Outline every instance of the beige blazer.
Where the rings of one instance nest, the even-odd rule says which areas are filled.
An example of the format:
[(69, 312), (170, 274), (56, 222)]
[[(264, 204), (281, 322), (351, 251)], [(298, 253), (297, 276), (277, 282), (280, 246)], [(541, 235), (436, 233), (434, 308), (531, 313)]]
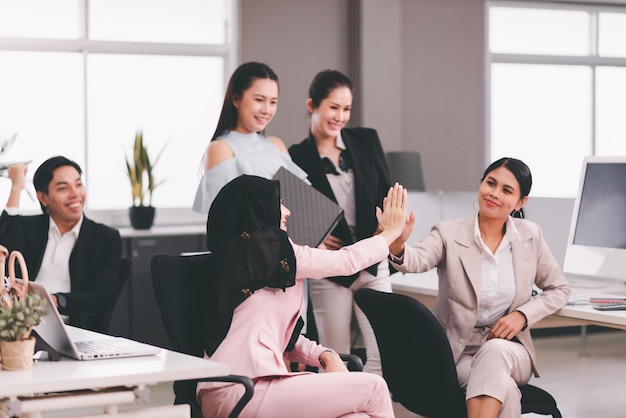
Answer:
[[(437, 266), (439, 281), (439, 292), (433, 311), (445, 329), (450, 342), (455, 361), (459, 359), (466, 345), (471, 332), (477, 321), (478, 313), (478, 296), (481, 286), (481, 260), (480, 249), (474, 240), (474, 219), (443, 221), (434, 226), (428, 236), (420, 243), (405, 246), (403, 265), (392, 263), (397, 270), (405, 272), (425, 272)], [(567, 280), (544, 239), (539, 226), (527, 220), (521, 219), (512, 219), (518, 233), (511, 243), (516, 290), (509, 312), (516, 310), (525, 313), (529, 326), (560, 309), (567, 301), (571, 292)], [(535, 352), (530, 333), (530, 326), (516, 336), (527, 349), (532, 361), (533, 373), (538, 377)], [(543, 290), (538, 296), (531, 298), (533, 283)]]

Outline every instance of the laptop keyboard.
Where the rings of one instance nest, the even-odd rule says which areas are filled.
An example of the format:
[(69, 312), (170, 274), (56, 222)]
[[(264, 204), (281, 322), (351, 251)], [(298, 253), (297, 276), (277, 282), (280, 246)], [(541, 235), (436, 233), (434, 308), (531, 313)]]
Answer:
[(134, 341), (119, 337), (111, 337), (107, 339), (101, 339), (77, 341), (73, 343), (82, 360), (111, 358), (134, 357), (153, 355), (160, 353), (161, 349), (157, 347), (153, 347)]
[(75, 343), (75, 344), (78, 351), (85, 354), (113, 354), (120, 351), (119, 347), (103, 342), (95, 341), (79, 341)]

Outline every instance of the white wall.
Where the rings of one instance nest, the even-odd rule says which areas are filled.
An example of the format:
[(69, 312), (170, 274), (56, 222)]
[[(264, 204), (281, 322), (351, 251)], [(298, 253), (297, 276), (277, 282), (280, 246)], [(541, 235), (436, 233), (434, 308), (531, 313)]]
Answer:
[(541, 226), (546, 241), (549, 245), (555, 257), (562, 267), (564, 261), (574, 205), (575, 198), (552, 198), (530, 197), (525, 207), (525, 217), (535, 222)]
[(413, 150), (421, 152), (427, 190), (474, 190), (486, 165), (485, 90), (485, 0), (241, 0), (241, 61), (259, 60), (266, 62), (278, 73), (281, 83), (278, 113), (267, 132), (280, 137), (289, 145), (300, 141), (308, 134), (308, 116), (304, 105), (309, 84), (315, 73), (328, 67), (342, 71), (359, 83), (353, 116), (360, 124), (378, 129), (385, 150)]
[(403, 97), (406, 87), (403, 82), (403, 50), (404, 46), (401, 22), (404, 2), (400, 0), (361, 0), (360, 5), (360, 16), (358, 36), (355, 47), (359, 48), (358, 60), (351, 61), (352, 71), (359, 74), (359, 101), (354, 105), (360, 110), (360, 124), (377, 129), (380, 137), (384, 142), (383, 147), (388, 151), (408, 149), (404, 146), (405, 135), (402, 121), (403, 113), (398, 109), (399, 99)]
[(403, 4), (401, 27), (403, 31), (403, 94), (398, 104), (403, 115), (403, 127), (404, 137), (398, 149), (421, 152), (426, 190), (475, 190), (480, 182), (480, 176), (487, 165), (486, 130), (486, 105), (485, 90), (486, 66), (485, 47), (486, 43), (485, 4), (484, 0), (431, 0), (419, 1), (405, 0)]
[[(474, 199), (481, 175), (488, 162), (486, 100), (486, 81), (487, 77), (485, 0), (241, 0), (242, 61), (263, 60), (276, 70), (281, 80), (280, 111), (268, 129), (289, 144), (299, 142), (308, 132), (308, 119), (304, 106), (309, 83), (315, 73), (323, 68), (334, 68), (344, 72), (358, 83), (352, 118), (379, 131), (385, 150), (416, 150), (421, 154), (427, 193), (409, 199), (420, 220), (411, 239), (422, 239), (437, 220), (472, 216), (476, 209)], [(527, 217), (540, 225), (557, 260), (563, 262), (574, 199), (535, 198), (531, 197), (526, 207)]]
[(283, 139), (288, 145), (299, 142), (308, 135), (309, 119), (305, 104), (310, 83), (316, 73), (329, 67), (348, 74), (349, 53), (348, 49), (349, 29), (348, 0), (240, 0), (241, 18), (240, 22), (241, 62), (254, 61), (265, 62), (278, 74), (280, 85), (280, 92), (277, 115), (268, 127), (267, 133)]

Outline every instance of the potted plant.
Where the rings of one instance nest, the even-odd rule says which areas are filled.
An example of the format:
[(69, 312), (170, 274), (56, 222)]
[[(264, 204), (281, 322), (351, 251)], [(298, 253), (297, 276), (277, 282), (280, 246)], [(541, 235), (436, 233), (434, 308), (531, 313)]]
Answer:
[(137, 131), (134, 143), (132, 159), (126, 156), (126, 164), (128, 177), (130, 181), (133, 201), (132, 205), (129, 209), (129, 213), (131, 224), (135, 229), (149, 229), (153, 224), (155, 213), (155, 209), (152, 205), (152, 197), (154, 189), (160, 184), (155, 181), (153, 170), (155, 165), (162, 154), (163, 149), (153, 162), (151, 160), (146, 147), (144, 144), (142, 131)]
[[(48, 314), (46, 302), (38, 293), (29, 290), (27, 269), (22, 255), (17, 251), (13, 251), (9, 259), (9, 282), (2, 284), (0, 291), (0, 354), (3, 370), (24, 370), (32, 367), (35, 344), (35, 338), (30, 335), (33, 327), (39, 324), (42, 317)], [(8, 254), (6, 247), (0, 246), (0, 264), (1, 270), (4, 274), (5, 259)], [(19, 262), (23, 278), (21, 284), (15, 279), (14, 260)]]

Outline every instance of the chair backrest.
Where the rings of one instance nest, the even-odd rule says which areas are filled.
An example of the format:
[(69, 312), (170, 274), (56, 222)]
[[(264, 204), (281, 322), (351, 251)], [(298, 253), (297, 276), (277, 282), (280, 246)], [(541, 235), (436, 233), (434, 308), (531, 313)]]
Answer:
[[(170, 342), (174, 350), (187, 354), (202, 357), (204, 353), (204, 347), (201, 334), (203, 311), (203, 305), (207, 303), (206, 296), (212, 294), (210, 273), (212, 270), (213, 258), (210, 253), (196, 253), (188, 255), (168, 255), (158, 254), (153, 256), (151, 260), (151, 274), (155, 294), (163, 322)], [(196, 381), (175, 381), (173, 387), (175, 394), (175, 404), (190, 404), (192, 418), (201, 417), (201, 412), (195, 396)]]
[(151, 272), (154, 290), (163, 322), (168, 336), (174, 350), (199, 357), (203, 357), (204, 349), (201, 332), (204, 312), (202, 307), (207, 305), (207, 295), (212, 294), (210, 273), (213, 269), (213, 257), (209, 252), (189, 255), (166, 255), (158, 254), (153, 256), (151, 262)]
[(127, 282), (129, 282), (131, 276), (132, 262), (129, 258), (122, 258), (118, 278), (114, 288), (114, 291), (111, 296), (108, 305), (100, 317), (96, 319), (93, 329), (95, 331), (107, 334), (109, 333), (110, 323), (113, 314), (121, 294)]
[[(209, 253), (193, 253), (186, 255), (154, 255), (151, 260), (151, 272), (154, 290), (163, 322), (173, 349), (180, 352), (200, 357), (204, 356), (204, 345), (202, 335), (207, 306), (212, 303), (211, 296), (217, 294), (212, 276), (214, 257)], [(230, 418), (237, 418), (241, 412), (253, 396), (254, 388), (252, 380), (246, 376), (228, 375), (202, 379), (198, 381), (226, 382), (242, 384), (244, 391), (228, 416)], [(196, 399), (196, 380), (190, 381), (175, 381), (173, 387), (175, 395), (174, 404), (189, 404), (192, 418), (202, 418), (201, 408)]]
[(431, 311), (415, 299), (405, 295), (381, 292), (371, 289), (360, 289), (353, 295), (357, 304), (367, 317), (374, 331), (380, 351), (383, 375), (395, 400), (413, 412), (430, 417), (466, 417), (465, 395), (459, 385), (453, 355), (445, 331)]

